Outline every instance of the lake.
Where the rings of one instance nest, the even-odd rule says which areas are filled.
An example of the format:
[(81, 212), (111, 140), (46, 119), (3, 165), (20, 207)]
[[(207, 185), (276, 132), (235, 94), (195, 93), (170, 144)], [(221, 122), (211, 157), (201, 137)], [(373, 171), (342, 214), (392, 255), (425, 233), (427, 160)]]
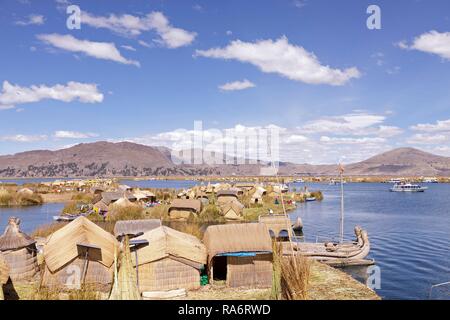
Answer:
[[(375, 260), (381, 271), (381, 288), (376, 292), (386, 299), (428, 299), (431, 285), (450, 281), (450, 184), (428, 184), (429, 190), (423, 193), (410, 194), (389, 192), (390, 184), (349, 183), (344, 186), (345, 192), (345, 238), (354, 238), (353, 226), (359, 225), (368, 231), (371, 244), (371, 252), (369, 257)], [(340, 213), (340, 186), (330, 186), (326, 184), (308, 184), (310, 190), (322, 190), (325, 198), (323, 202), (312, 202), (300, 204), (296, 210), (290, 214), (292, 221), (298, 216), (302, 218), (304, 225), (304, 234), (307, 241), (316, 241), (316, 235), (334, 237), (338, 236)], [(64, 204), (46, 204), (38, 207), (0, 209), (0, 230), (4, 229), (9, 216), (14, 215), (21, 218), (24, 231), (29, 232), (39, 225), (51, 222), (53, 215), (58, 215)], [(199, 183), (195, 181), (157, 180), (141, 181), (125, 180), (121, 183), (144, 188), (188, 188)], [(450, 285), (433, 291), (432, 299), (450, 299)], [(366, 268), (347, 268), (347, 272), (360, 279), (365, 277)], [(299, 190), (305, 185), (300, 183), (291, 185)]]

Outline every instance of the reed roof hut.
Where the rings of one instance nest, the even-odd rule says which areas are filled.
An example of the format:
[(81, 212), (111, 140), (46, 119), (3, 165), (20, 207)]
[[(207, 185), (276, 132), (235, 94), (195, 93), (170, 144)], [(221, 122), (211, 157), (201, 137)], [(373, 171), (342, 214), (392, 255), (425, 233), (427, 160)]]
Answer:
[(259, 216), (259, 222), (265, 224), (269, 231), (270, 236), (273, 238), (283, 238), (292, 236), (292, 223), (289, 218), (284, 215), (266, 215), (262, 216)]
[(270, 287), (272, 284), (272, 276), (273, 272), (272, 261), (272, 241), (267, 228), (264, 224), (256, 223), (248, 223), (244, 224), (233, 224), (209, 226), (204, 235), (203, 241), (206, 246), (208, 254), (208, 270), (211, 281), (220, 280), (226, 280), (227, 286), (234, 287), (246, 286), (247, 287)]
[(48, 237), (43, 249), (44, 253), (45, 267), (44, 273), (42, 281), (42, 285), (49, 287), (55, 287), (65, 289), (72, 289), (79, 288), (80, 284), (92, 285), (99, 291), (109, 291), (112, 283), (114, 255), (119, 246), (118, 242), (114, 236), (84, 217), (79, 217), (62, 228), (52, 234)]
[(237, 190), (219, 190), (221, 191), (217, 192), (217, 199), (218, 203), (223, 203), (230, 202), (236, 200), (238, 200), (238, 194)]
[(9, 267), (7, 263), (5, 258), (1, 252), (0, 253), (0, 291), (2, 291), (1, 286), (7, 283), (9, 278)]
[(174, 199), (171, 204), (168, 210), (169, 216), (172, 219), (182, 219), (184, 220), (189, 218), (191, 214), (196, 216), (200, 213), (202, 206), (201, 201), (196, 199)]
[(37, 259), (36, 241), (26, 234), (21, 231), (19, 227), (20, 223), (20, 219), (13, 217), (11, 217), (5, 230), (2, 236), (0, 236), (0, 250), (9, 268), (9, 275), (13, 283), (16, 282), (26, 282), (34, 280), (38, 274), (39, 270)]
[(147, 232), (135, 240), (147, 240), (150, 244), (137, 250), (137, 259), (139, 282), (139, 288), (141, 292), (150, 291), (164, 291), (178, 289), (196, 289), (200, 287), (200, 273), (206, 263), (207, 256), (205, 247), (200, 240), (191, 235), (183, 233), (165, 226), (161, 226)]
[(237, 200), (232, 200), (234, 201), (224, 203), (220, 205), (220, 212), (222, 216), (224, 216), (225, 219), (230, 220), (242, 220), (243, 218), (243, 213), (244, 205)]
[(144, 233), (157, 228), (162, 225), (160, 219), (146, 219), (144, 220), (127, 220), (117, 221), (114, 228), (114, 235), (117, 237), (123, 235), (135, 235), (140, 233)]

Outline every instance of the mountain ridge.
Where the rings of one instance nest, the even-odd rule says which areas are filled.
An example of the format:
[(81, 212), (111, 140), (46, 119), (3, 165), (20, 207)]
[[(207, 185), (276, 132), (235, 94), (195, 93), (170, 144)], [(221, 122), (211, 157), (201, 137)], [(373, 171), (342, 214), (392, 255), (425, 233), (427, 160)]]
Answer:
[[(68, 148), (57, 150), (35, 150), (22, 152), (11, 155), (0, 156), (0, 177), (6, 178), (23, 177), (80, 177), (103, 176), (107, 177), (122, 176), (153, 176), (160, 175), (165, 176), (208, 175), (259, 175), (262, 164), (223, 164), (213, 165), (199, 164), (195, 165), (185, 164), (175, 164), (171, 158), (171, 149), (164, 147), (156, 147), (143, 145), (130, 142), (113, 142), (100, 141), (91, 143), (82, 143)], [(361, 175), (376, 176), (380, 175), (405, 176), (450, 176), (450, 157), (436, 155), (414, 148), (398, 148), (374, 156), (363, 161), (345, 165), (345, 172), (349, 175)], [(279, 168), (279, 175), (336, 175), (336, 164), (325, 165), (297, 164), (282, 161)]]

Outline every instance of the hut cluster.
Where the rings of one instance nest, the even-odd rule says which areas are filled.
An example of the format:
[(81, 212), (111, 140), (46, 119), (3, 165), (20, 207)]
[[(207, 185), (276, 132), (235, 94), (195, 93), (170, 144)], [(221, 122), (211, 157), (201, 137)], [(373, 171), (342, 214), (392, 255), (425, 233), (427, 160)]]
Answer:
[[(160, 219), (120, 221), (116, 223), (113, 234), (106, 231), (85, 217), (79, 217), (47, 237), (41, 247), (37, 248), (34, 240), (20, 230), (18, 218), (11, 218), (5, 232), (0, 238), (0, 281), (5, 291), (12, 290), (18, 285), (24, 283), (37, 283), (38, 287), (60, 293), (74, 290), (87, 289), (102, 293), (107, 298), (115, 286), (116, 291), (131, 290), (121, 288), (120, 271), (126, 266), (120, 258), (124, 252), (128, 252), (130, 269), (126, 274), (127, 281), (136, 282), (132, 285), (139, 293), (138, 297), (156, 296), (175, 290), (196, 290), (206, 283), (220, 283), (230, 287), (270, 287), (272, 283), (272, 242), (267, 224), (261, 223), (241, 223), (209, 226), (204, 233), (203, 240), (162, 225)], [(7, 297), (11, 292), (4, 292)]]

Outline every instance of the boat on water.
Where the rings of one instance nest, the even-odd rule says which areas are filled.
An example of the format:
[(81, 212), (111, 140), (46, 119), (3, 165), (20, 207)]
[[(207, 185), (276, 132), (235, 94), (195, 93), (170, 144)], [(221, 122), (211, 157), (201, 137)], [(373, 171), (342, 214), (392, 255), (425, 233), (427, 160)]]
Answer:
[(438, 183), (438, 179), (433, 177), (426, 177), (428, 178), (423, 178), (422, 182), (425, 183)]
[(305, 201), (308, 202), (316, 201), (316, 197), (306, 197)]
[(387, 183), (398, 184), (399, 184), (403, 182), (403, 179), (397, 178), (392, 178), (383, 182)]
[[(341, 181), (332, 179), (333, 180), (330, 180), (328, 184), (331, 185), (340, 185), (341, 183)], [(342, 184), (346, 184), (347, 182), (344, 180), (342, 180)]]
[(58, 216), (53, 216), (53, 220), (59, 222), (69, 222), (74, 220), (82, 216), (87, 216), (84, 214), (66, 214)]
[(396, 184), (391, 188), (390, 189), (391, 192), (423, 192), (429, 188), (418, 185), (409, 183), (398, 183), (400, 184)]

